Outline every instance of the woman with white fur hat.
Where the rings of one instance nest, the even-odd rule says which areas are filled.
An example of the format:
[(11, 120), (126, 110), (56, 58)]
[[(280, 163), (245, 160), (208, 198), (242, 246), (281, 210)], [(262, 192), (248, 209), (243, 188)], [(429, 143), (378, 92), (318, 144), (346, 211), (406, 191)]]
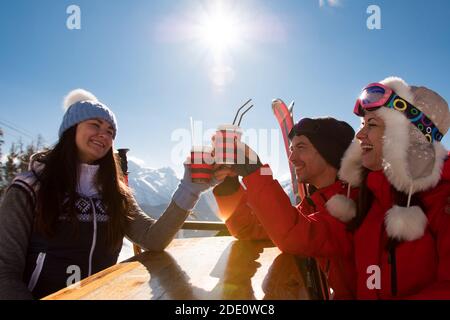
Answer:
[(450, 125), (450, 113), (446, 101), (435, 92), (424, 87), (410, 86), (400, 78), (390, 77), (378, 83), (372, 83), (365, 87), (355, 105), (354, 112), (362, 118), (362, 126), (343, 158), (339, 177), (354, 187), (359, 186), (359, 195), (356, 214), (347, 227), (354, 231), (354, 253), (357, 271), (357, 298), (362, 299), (393, 299), (397, 298), (438, 299), (450, 299), (450, 215), (444, 211), (450, 191), (450, 163), (447, 152), (440, 142)]
[[(232, 212), (226, 223), (233, 233), (242, 238), (262, 238), (268, 235), (284, 252), (311, 256), (327, 262), (325, 271), (339, 270), (339, 279), (333, 274), (327, 272), (331, 285), (338, 283), (334, 289), (348, 288), (341, 297), (348, 299), (356, 291), (356, 299), (385, 299), (408, 298), (427, 299), (450, 298), (450, 215), (444, 211), (450, 191), (450, 161), (446, 151), (439, 141), (448, 130), (450, 123), (450, 114), (447, 103), (436, 93), (426, 88), (409, 86), (402, 79), (390, 77), (381, 82), (368, 85), (356, 103), (354, 112), (363, 118), (363, 124), (355, 139), (345, 152), (338, 173), (340, 179), (349, 185), (336, 180), (336, 189), (329, 189), (321, 201), (322, 205), (313, 208), (307, 215), (292, 207), (280, 185), (269, 174), (261, 175), (261, 163), (246, 166), (236, 174), (244, 176), (245, 194), (235, 178), (237, 185), (242, 190), (232, 195), (226, 194), (220, 199), (219, 185), (215, 191), (219, 206), (225, 213)], [(253, 155), (256, 160), (256, 154), (246, 146)]]
[(16, 177), (4, 195), (0, 208), (0, 299), (25, 299), (40, 298), (71, 284), (76, 269), (80, 279), (89, 276), (116, 263), (125, 236), (146, 250), (161, 251), (168, 245), (182, 225), (202, 192), (211, 187), (206, 184), (191, 183), (189, 167), (185, 164), (185, 175), (174, 194), (168, 207), (157, 221), (148, 217), (139, 207), (123, 180), (119, 159), (113, 154), (113, 141), (117, 133), (117, 121), (112, 111), (92, 94), (82, 89), (76, 89), (67, 96), (64, 104), (67, 109), (59, 130), (59, 140), (53, 149), (37, 155), (31, 165), (31, 170)]

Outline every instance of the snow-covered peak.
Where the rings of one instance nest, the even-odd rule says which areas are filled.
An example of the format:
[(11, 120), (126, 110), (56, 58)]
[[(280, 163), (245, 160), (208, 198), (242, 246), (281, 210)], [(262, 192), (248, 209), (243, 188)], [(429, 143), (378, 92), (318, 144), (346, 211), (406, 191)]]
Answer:
[[(156, 218), (161, 214), (170, 202), (171, 198), (179, 183), (179, 181), (174, 170), (169, 167), (164, 167), (159, 169), (151, 168), (147, 168), (132, 160), (128, 160), (129, 182), (138, 203), (147, 213)], [(194, 209), (194, 214), (190, 217), (195, 220), (218, 221), (217, 212), (218, 208), (211, 190), (204, 192)], [(292, 189), (290, 179), (280, 181), (281, 185), (293, 202)]]
[(131, 160), (128, 162), (129, 182), (130, 186), (133, 190), (137, 203), (152, 206), (157, 206), (169, 203), (172, 195), (176, 188), (179, 182), (173, 169), (169, 167), (165, 167), (160, 169), (146, 168)]

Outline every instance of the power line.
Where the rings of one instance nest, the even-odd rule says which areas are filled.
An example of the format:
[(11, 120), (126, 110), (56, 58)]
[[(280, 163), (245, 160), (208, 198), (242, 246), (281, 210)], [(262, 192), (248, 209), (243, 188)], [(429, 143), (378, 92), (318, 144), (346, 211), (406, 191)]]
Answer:
[(5, 137), (9, 135), (10, 136), (11, 136), (17, 140), (21, 139), (22, 137), (18, 135), (12, 133), (10, 129), (9, 131), (9, 127), (6, 131), (4, 129), (3, 131), (4, 135), (3, 136)]
[(24, 128), (16, 124), (11, 121), (4, 119), (0, 118), (0, 122), (2, 122), (14, 127), (19, 130), (32, 136), (36, 135), (35, 134)]
[[(27, 130), (22, 129), (20, 128), (16, 125), (9, 121), (7, 121), (11, 124), (8, 124), (5, 120), (1, 119), (0, 120), (0, 124), (28, 138), (32, 141), (35, 141), (37, 138), (37, 136), (40, 136), (44, 144), (46, 143), (46, 139), (41, 135), (39, 133), (39, 135), (35, 135)], [(16, 138), (21, 138), (19, 137), (18, 137), (13, 134), (9, 133), (11, 135), (15, 137)]]
[(0, 125), (1, 124), (6, 127), (12, 130), (31, 139), (33, 139), (35, 138), (30, 135), (22, 131), (21, 130), (9, 125), (6, 123), (2, 121), (0, 121)]

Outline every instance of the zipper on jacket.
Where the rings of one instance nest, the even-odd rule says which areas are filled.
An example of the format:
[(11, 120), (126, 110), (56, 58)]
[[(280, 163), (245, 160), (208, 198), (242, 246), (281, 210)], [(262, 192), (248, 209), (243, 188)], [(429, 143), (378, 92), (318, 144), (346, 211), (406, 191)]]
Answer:
[(397, 278), (396, 257), (396, 247), (395, 243), (393, 243), (389, 246), (388, 261), (388, 262), (391, 266), (391, 290), (392, 296), (397, 296)]
[(316, 206), (313, 200), (308, 196), (305, 197), (305, 198), (309, 206), (312, 207), (314, 212), (316, 211)]
[(91, 248), (89, 256), (89, 263), (88, 276), (91, 276), (92, 272), (92, 259), (96, 244), (97, 232), (97, 217), (96, 212), (95, 205), (92, 199), (90, 198), (89, 197), (93, 210), (93, 236)]
[(36, 265), (34, 270), (31, 276), (28, 284), (28, 288), (31, 293), (34, 289), (36, 285), (42, 271), (46, 255), (46, 253), (44, 252), (40, 252), (36, 260)]

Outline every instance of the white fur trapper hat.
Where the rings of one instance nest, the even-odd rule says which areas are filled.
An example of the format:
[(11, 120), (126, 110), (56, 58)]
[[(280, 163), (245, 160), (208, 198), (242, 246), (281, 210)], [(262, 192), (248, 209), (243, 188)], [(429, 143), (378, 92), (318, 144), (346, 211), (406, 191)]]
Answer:
[[(427, 221), (426, 216), (419, 207), (409, 207), (409, 201), (412, 194), (434, 187), (439, 182), (444, 161), (447, 156), (447, 151), (440, 142), (435, 140), (431, 143), (419, 129), (411, 123), (403, 113), (391, 108), (382, 107), (373, 111), (385, 121), (385, 130), (383, 140), (383, 170), (387, 178), (395, 189), (409, 195), (407, 208), (396, 206), (387, 211), (385, 218), (386, 229), (389, 236), (401, 241), (405, 240), (409, 241), (419, 238), (423, 235)], [(429, 118), (443, 135), (448, 131), (450, 124), (450, 113), (447, 102), (435, 92), (425, 87), (409, 86), (403, 79), (396, 77), (389, 77), (379, 83), (390, 88), (399, 96), (410, 103)], [(362, 151), (356, 139), (346, 151), (342, 160), (339, 177), (353, 186), (361, 185), (363, 171), (361, 157)]]

